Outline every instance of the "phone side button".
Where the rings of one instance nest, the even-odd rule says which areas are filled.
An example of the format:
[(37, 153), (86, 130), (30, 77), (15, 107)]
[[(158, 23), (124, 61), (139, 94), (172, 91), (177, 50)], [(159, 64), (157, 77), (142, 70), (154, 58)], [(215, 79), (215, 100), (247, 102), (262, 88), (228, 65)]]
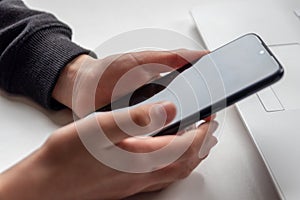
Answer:
[(270, 112), (283, 111), (284, 109), (281, 103), (271, 87), (269, 87), (257, 93), (257, 95), (260, 101), (267, 112)]

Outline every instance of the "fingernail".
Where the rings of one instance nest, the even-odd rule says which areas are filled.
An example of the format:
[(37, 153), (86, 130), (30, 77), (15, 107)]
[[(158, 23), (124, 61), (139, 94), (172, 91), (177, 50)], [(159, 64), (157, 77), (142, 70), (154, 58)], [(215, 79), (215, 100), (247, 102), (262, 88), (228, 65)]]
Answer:
[(164, 107), (166, 107), (162, 104), (154, 104), (151, 109), (151, 114), (152, 112), (155, 116), (159, 116), (166, 115), (166, 112)]
[(210, 137), (206, 137), (204, 142), (203, 143), (199, 152), (199, 154), (198, 154), (200, 159), (203, 159), (208, 156), (209, 153), (213, 146), (214, 147), (218, 142), (218, 140), (215, 136), (211, 135), (212, 136), (207, 135)]
[(162, 102), (158, 104), (153, 105), (152, 109), (151, 107), (151, 112), (153, 113), (155, 117), (159, 117), (159, 119), (163, 119), (167, 122), (170, 122), (173, 118), (174, 112), (172, 112), (172, 106), (173, 106), (171, 102), (165, 101), (167, 102)]

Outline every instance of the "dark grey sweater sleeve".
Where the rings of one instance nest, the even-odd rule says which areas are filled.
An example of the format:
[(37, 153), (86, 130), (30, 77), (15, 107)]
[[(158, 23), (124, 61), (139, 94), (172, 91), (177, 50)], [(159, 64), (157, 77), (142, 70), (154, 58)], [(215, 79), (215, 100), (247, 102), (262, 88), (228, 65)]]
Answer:
[(59, 21), (52, 15), (48, 13), (32, 10), (26, 7), (21, 0), (0, 0), (0, 87), (11, 93), (24, 95), (30, 97), (40, 104), (47, 108), (57, 109), (60, 105), (51, 98), (51, 94), (61, 71), (71, 60), (81, 54), (89, 54), (89, 51), (77, 45), (71, 41), (72, 30), (67, 25)]

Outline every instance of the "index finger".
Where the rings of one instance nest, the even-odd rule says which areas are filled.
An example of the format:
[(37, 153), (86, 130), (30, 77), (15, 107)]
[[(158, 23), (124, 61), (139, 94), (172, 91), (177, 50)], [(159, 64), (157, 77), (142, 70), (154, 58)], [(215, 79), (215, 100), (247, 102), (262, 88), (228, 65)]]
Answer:
[[(145, 68), (150, 71), (156, 73), (160, 73), (169, 72), (171, 67), (171, 69), (177, 69), (189, 63), (193, 63), (196, 60), (200, 58), (208, 53), (208, 51), (189, 50), (185, 49), (177, 49), (179, 50), (165, 51), (144, 51), (140, 52), (130, 53), (130, 57), (132, 55), (139, 65), (145, 65)], [(149, 64), (154, 64), (154, 63), (163, 65), (167, 66), (165, 68), (160, 66), (161, 67), (153, 67), (153, 65), (146, 65)]]

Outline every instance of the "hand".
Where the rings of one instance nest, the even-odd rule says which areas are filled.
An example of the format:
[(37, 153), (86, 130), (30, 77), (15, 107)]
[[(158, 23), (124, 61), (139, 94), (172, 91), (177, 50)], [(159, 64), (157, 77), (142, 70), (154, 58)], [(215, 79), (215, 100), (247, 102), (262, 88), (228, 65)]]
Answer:
[[(156, 191), (164, 188), (178, 180), (187, 177), (192, 171), (207, 155), (211, 147), (216, 143), (216, 139), (212, 136), (212, 132), (216, 129), (217, 123), (213, 121), (208, 121), (200, 126), (199, 128), (181, 135), (141, 138), (129, 136), (117, 126), (115, 119), (119, 119), (122, 124), (129, 124), (131, 119), (141, 127), (157, 128), (157, 122), (161, 121), (163, 115), (165, 124), (171, 121), (176, 113), (175, 105), (167, 102), (152, 104), (133, 108), (129, 110), (129, 119), (126, 115), (125, 111), (116, 113), (114, 118), (112, 112), (97, 113), (92, 117), (85, 118), (58, 130), (53, 134), (50, 137), (42, 147), (27, 158), (0, 176), (0, 199), (21, 199), (25, 200), (46, 199), (66, 199), (120, 199), (141, 192)], [(78, 130), (84, 131), (79, 134), (91, 138), (100, 152), (108, 152), (112, 147), (102, 141), (93, 141), (93, 134), (98, 134), (97, 126), (92, 125), (93, 120), (100, 124), (106, 134), (114, 144), (110, 145), (117, 145), (121, 148), (130, 152), (141, 153), (146, 153), (155, 151), (161, 149), (167, 145), (172, 147), (159, 157), (163, 161), (174, 155), (177, 149), (187, 144), (191, 144), (185, 152), (174, 162), (170, 164), (166, 163), (165, 166), (151, 166), (159, 170), (142, 173), (130, 173), (118, 171), (107, 166), (95, 159), (84, 146), (79, 136)], [(136, 166), (141, 166), (145, 163), (151, 165), (157, 161), (149, 158), (145, 155), (144, 159), (130, 160), (123, 164), (131, 164), (133, 161)], [(112, 156), (111, 159), (117, 159)]]
[[(73, 60), (62, 72), (54, 89), (52, 95), (55, 99), (70, 108), (80, 117), (82, 117), (91, 112), (110, 103), (120, 97), (123, 96), (150, 81), (160, 76), (160, 73), (168, 72), (178, 68), (201, 57), (207, 53), (206, 51), (177, 50), (175, 51), (147, 51), (123, 54), (110, 56), (103, 59), (94, 59), (87, 55), (82, 55)], [(121, 82), (117, 85), (119, 80)]]

